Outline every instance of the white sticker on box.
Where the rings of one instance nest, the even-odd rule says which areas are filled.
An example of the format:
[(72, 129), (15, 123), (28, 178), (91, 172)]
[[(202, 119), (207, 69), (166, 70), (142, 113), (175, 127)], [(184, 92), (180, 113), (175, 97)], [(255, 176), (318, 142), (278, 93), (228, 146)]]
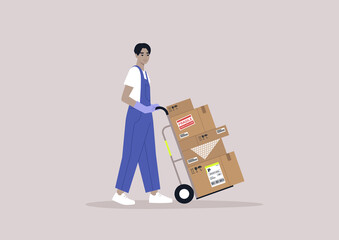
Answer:
[(188, 164), (194, 163), (194, 162), (198, 161), (198, 158), (196, 157), (192, 158), (187, 160)]
[(226, 131), (226, 129), (224, 128), (220, 128), (222, 129), (217, 129), (216, 132), (218, 134), (220, 134)]
[(186, 132), (184, 133), (183, 133), (179, 135), (181, 137), (179, 138), (184, 138), (190, 135), (188, 134), (190, 133)]
[(205, 167), (210, 183), (212, 187), (216, 187), (217, 186), (225, 183), (225, 179), (223, 175), (222, 170), (221, 170), (219, 162), (217, 162), (210, 165), (206, 166)]

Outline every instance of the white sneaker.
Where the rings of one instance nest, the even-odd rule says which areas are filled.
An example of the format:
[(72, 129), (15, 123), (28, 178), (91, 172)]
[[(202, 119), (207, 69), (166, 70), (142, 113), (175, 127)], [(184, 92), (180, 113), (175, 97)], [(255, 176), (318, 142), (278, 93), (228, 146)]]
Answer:
[(156, 195), (154, 195), (150, 194), (149, 199), (149, 203), (172, 203), (173, 201), (172, 199), (163, 195), (158, 192), (157, 191)]
[(117, 193), (115, 193), (112, 199), (113, 201), (123, 205), (135, 205), (135, 201), (131, 199), (128, 198), (125, 193), (123, 193), (120, 195)]

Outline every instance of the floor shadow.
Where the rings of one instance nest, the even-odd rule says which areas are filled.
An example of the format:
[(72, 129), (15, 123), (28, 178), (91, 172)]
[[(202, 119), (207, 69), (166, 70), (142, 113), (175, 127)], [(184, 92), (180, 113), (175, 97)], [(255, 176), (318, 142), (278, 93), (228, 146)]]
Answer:
[(218, 201), (198, 200), (194, 200), (187, 204), (181, 204), (176, 202), (169, 204), (151, 204), (146, 200), (136, 200), (136, 204), (132, 206), (127, 206), (121, 205), (112, 201), (91, 202), (86, 204), (87, 206), (101, 208), (124, 209), (183, 209), (206, 208), (225, 208), (248, 207), (252, 207), (264, 205), (261, 203), (248, 202), (230, 201)]

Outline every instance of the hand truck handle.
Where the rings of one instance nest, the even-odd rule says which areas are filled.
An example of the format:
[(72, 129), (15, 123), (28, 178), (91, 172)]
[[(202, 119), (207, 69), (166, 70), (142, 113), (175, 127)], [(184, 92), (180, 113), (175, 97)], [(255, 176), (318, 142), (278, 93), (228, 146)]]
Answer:
[(167, 116), (169, 114), (167, 109), (161, 106), (157, 106), (155, 109), (155, 110), (159, 110), (159, 109), (163, 110), (166, 114)]

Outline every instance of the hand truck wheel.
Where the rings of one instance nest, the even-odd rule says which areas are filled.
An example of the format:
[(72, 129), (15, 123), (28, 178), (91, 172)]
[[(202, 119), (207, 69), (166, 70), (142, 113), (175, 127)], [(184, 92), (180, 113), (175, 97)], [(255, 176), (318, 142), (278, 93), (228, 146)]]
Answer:
[(186, 184), (182, 184), (178, 186), (175, 191), (175, 194), (174, 194), (177, 201), (183, 204), (189, 203), (193, 198), (194, 196), (194, 192), (192, 187)]

